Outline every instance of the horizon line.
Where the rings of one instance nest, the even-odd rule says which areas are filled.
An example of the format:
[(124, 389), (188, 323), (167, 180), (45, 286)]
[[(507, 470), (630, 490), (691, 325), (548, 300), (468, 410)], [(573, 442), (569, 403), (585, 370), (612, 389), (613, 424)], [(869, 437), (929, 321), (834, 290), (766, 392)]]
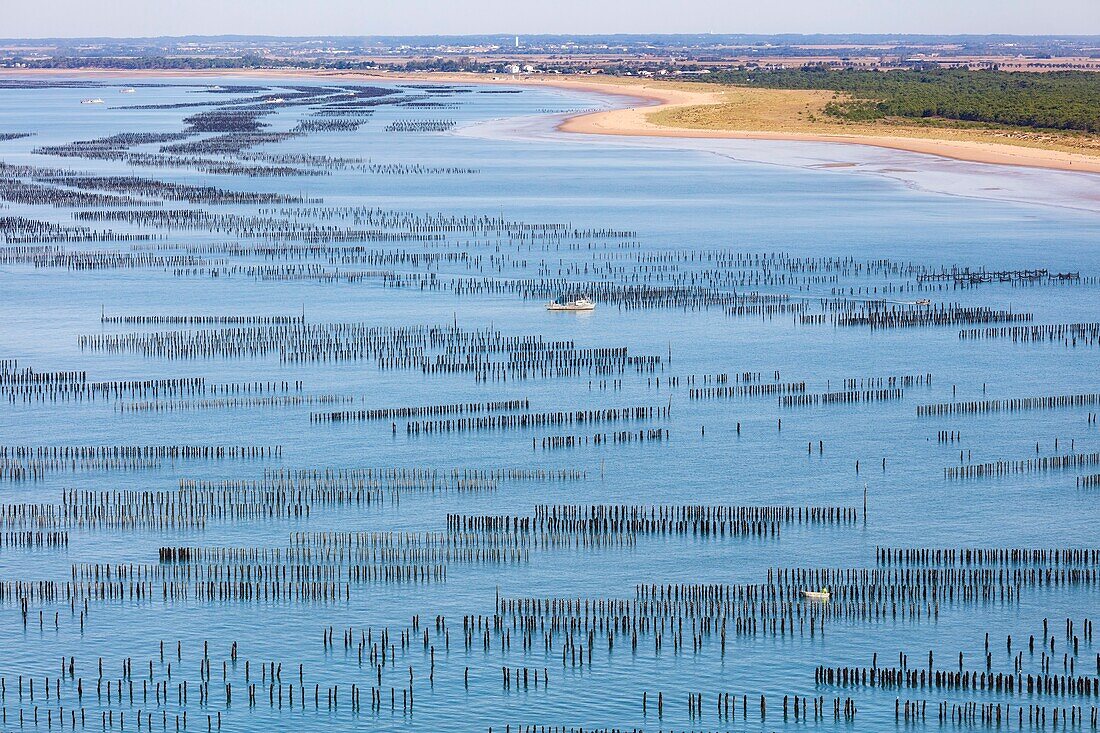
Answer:
[(324, 39), (372, 39), (507, 38), (518, 36), (532, 38), (574, 38), (597, 39), (620, 38), (666, 38), (687, 37), (770, 38), (803, 37), (830, 38), (891, 37), (914, 39), (953, 38), (1092, 39), (1100, 40), (1100, 33), (1047, 33), (1037, 34), (1015, 33), (943, 33), (883, 31), (879, 32), (699, 32), (635, 32), (581, 33), (500, 31), (479, 33), (390, 33), (368, 34), (316, 34), (294, 35), (236, 33), (221, 33), (213, 34), (195, 33), (129, 36), (97, 35), (84, 36), (74, 35), (0, 37), (0, 42), (18, 41), (89, 40), (120, 40), (205, 39), (266, 39), (289, 40)]

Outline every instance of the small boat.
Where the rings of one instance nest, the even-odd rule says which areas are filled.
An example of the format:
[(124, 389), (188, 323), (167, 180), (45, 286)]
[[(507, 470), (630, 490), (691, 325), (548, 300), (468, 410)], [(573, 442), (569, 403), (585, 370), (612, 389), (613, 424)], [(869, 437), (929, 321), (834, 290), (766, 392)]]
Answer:
[(915, 305), (924, 306), (932, 305), (930, 299), (923, 298), (915, 301)]
[(594, 301), (584, 296), (571, 300), (567, 300), (560, 298), (550, 302), (546, 306), (546, 310), (557, 311), (593, 311), (596, 305)]
[(802, 591), (802, 596), (807, 599), (810, 600), (826, 602), (830, 600), (830, 592), (827, 587), (822, 589), (819, 591), (812, 591), (806, 590)]
[(120, 93), (127, 94), (132, 94), (136, 92), (137, 91), (133, 88), (125, 88), (120, 90)]
[(275, 98), (269, 98), (265, 100), (265, 103), (270, 104), (283, 104), (285, 101), (285, 99), (281, 97), (277, 97)]
[(104, 104), (104, 100), (99, 98), (91, 98), (89, 99), (85, 99), (81, 100), (81, 104), (85, 105), (98, 104)]

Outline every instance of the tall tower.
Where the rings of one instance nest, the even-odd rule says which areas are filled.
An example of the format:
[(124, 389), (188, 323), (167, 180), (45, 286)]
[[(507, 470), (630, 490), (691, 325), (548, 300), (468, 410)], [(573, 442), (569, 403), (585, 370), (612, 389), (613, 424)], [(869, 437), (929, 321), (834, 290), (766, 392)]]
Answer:
[(518, 49), (520, 44), (519, 43), (519, 38), (516, 34), (514, 43), (516, 48)]

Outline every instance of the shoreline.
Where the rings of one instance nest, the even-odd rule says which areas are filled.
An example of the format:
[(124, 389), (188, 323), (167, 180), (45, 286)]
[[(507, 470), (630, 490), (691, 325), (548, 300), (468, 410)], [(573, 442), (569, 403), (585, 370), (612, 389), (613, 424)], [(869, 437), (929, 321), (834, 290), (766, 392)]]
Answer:
[(399, 73), (327, 70), (239, 69), (175, 70), (67, 69), (0, 69), (0, 78), (84, 76), (108, 78), (139, 77), (221, 77), (311, 79), (336, 79), (384, 82), (455, 83), (550, 88), (593, 93), (643, 102), (629, 107), (581, 113), (564, 119), (555, 129), (566, 133), (636, 137), (688, 138), (806, 142), (869, 146), (974, 163), (1012, 166), (1092, 174), (1100, 174), (1100, 157), (1042, 148), (1001, 143), (889, 135), (871, 135), (750, 130), (701, 129), (658, 125), (648, 120), (651, 114), (684, 108), (716, 104), (723, 90), (719, 88), (712, 92), (678, 89), (646, 82), (593, 80), (551, 75), (492, 75), (458, 72)]
[[(967, 162), (1038, 168), (1073, 172), (1100, 173), (1100, 157), (1032, 147), (984, 142), (883, 135), (879, 136), (863, 135), (742, 130), (714, 130), (661, 126), (647, 120), (650, 114), (686, 107), (713, 104), (718, 93), (691, 92), (643, 86), (632, 95), (648, 100), (651, 104), (639, 107), (581, 114), (568, 118), (557, 126), (560, 131), (572, 133), (651, 137), (759, 140), (831, 143), (867, 146), (897, 150)], [(607, 88), (615, 85), (590, 84), (592, 91), (611, 92)]]

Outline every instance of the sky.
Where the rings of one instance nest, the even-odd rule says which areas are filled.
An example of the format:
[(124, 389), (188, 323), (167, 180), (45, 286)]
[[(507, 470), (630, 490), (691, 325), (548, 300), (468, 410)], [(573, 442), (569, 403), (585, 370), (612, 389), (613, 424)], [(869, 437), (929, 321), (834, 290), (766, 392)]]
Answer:
[(112, 36), (119, 37), (238, 34), (298, 36), (309, 35), (417, 35), (493, 33), (521, 34), (548, 33), (769, 33), (1100, 34), (1100, 0), (779, 0), (426, 0), (33, 0), (0, 0), (0, 37), (23, 38)]

